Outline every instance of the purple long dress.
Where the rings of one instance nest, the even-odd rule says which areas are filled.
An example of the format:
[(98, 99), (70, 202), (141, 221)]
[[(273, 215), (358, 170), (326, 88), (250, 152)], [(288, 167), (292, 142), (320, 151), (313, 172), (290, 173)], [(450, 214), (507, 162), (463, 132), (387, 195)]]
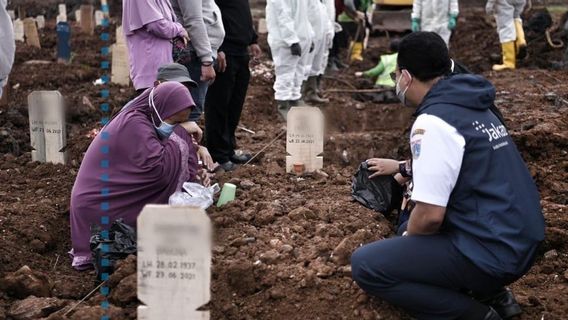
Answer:
[[(149, 89), (133, 100), (130, 107), (119, 114), (95, 137), (84, 156), (71, 194), (70, 221), (71, 226), (73, 266), (79, 269), (91, 266), (91, 252), (89, 246), (92, 225), (108, 228), (115, 220), (121, 218), (129, 225), (135, 227), (138, 214), (146, 204), (167, 204), (170, 195), (181, 188), (181, 183), (194, 180), (197, 170), (197, 159), (196, 148), (189, 134), (180, 126), (176, 126), (175, 132), (168, 139), (160, 139), (151, 118), (159, 125), (158, 117), (149, 105), (148, 98), (151, 90)], [(185, 86), (176, 82), (166, 82), (157, 86), (154, 91), (154, 104), (162, 119), (166, 119), (181, 111), (194, 107), (194, 103), (189, 92)], [(110, 220), (108, 225), (103, 225), (100, 219), (104, 216), (108, 216)]]
[(148, 88), (152, 86), (156, 78), (158, 69), (161, 65), (173, 62), (172, 53), (172, 45), (171, 40), (176, 37), (185, 34), (183, 26), (175, 21), (176, 18), (170, 3), (168, 0), (123, 0), (123, 14), (122, 16), (123, 28), (129, 52), (130, 75), (136, 90)]

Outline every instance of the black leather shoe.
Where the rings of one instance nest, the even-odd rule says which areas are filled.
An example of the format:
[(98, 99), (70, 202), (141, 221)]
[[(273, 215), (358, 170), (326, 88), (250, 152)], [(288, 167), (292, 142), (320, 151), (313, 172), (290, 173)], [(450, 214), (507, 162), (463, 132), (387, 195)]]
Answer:
[(483, 319), (484, 320), (503, 320), (503, 318), (491, 307), (489, 307), (489, 311), (488, 312)]
[(217, 170), (222, 169), (227, 172), (230, 171), (235, 171), (233, 170), (237, 169), (237, 165), (231, 161), (227, 161), (227, 162), (222, 163), (218, 166)]
[(252, 155), (243, 153), (239, 155), (235, 154), (234, 155), (230, 157), (230, 161), (236, 164), (243, 164), (248, 162), (252, 157)]
[(504, 288), (503, 290), (493, 296), (482, 299), (479, 299), (480, 302), (490, 306), (500, 315), (502, 319), (509, 319), (521, 313), (521, 308), (510, 289)]

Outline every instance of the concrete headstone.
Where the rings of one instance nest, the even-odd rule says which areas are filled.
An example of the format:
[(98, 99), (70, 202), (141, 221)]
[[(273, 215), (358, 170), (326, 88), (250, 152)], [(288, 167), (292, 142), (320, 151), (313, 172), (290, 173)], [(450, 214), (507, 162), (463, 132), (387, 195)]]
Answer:
[(137, 271), (138, 299), (144, 304), (137, 309), (139, 320), (176, 320), (180, 319), (203, 320), (208, 320), (210, 316), (208, 311), (197, 311), (198, 308), (210, 301), (211, 254), (212, 230), (209, 218), (203, 209), (192, 207), (173, 207), (162, 205), (146, 205), (137, 219), (137, 244), (138, 250)]
[(62, 95), (57, 91), (34, 91), (28, 97), (28, 107), (30, 130), (30, 135), (32, 150), (32, 161), (59, 163), (66, 164), (67, 160), (65, 148), (66, 148), (66, 138), (65, 113), (63, 99)]
[(80, 12), (81, 19), (80, 17), (82, 32), (84, 33), (92, 35), (94, 34), (94, 9), (93, 5), (81, 5), (80, 7), (81, 13)]
[(126, 40), (123, 31), (123, 27), (121, 26), (117, 26), (116, 29), (116, 43), (119, 44), (123, 44), (127, 43), (125, 42)]
[(38, 29), (42, 30), (45, 26), (45, 17), (42, 15), (38, 15), (35, 19), (35, 20), (37, 24)]
[(70, 61), (71, 55), (71, 29), (68, 22), (59, 22), (56, 27), (57, 35), (57, 56), (58, 62), (66, 63)]
[(258, 20), (258, 33), (261, 34), (266, 34), (268, 32), (267, 27), (266, 19), (262, 18)]
[(117, 43), (112, 45), (111, 49), (112, 53), (112, 59), (111, 82), (123, 85), (128, 86), (130, 82), (129, 73), (129, 58), (128, 47), (124, 44)]
[(101, 26), (104, 18), (104, 13), (102, 11), (98, 10), (96, 10), (95, 13), (95, 25), (97, 26)]
[(41, 48), (38, 31), (35, 20), (32, 18), (26, 18), (23, 22), (24, 28), (24, 32), (27, 44), (34, 47)]
[(13, 23), (14, 33), (14, 37), (16, 41), (24, 41), (24, 24), (21, 19), (16, 19)]
[(75, 13), (75, 19), (77, 23), (80, 23), (81, 21), (81, 10), (76, 10)]
[(10, 17), (12, 21), (16, 19), (16, 15), (14, 10), (7, 10), (8, 14)]
[(67, 21), (67, 12), (66, 5), (64, 4), (59, 4), (58, 7), (58, 11), (59, 13), (56, 19), (56, 22)]
[(312, 172), (323, 167), (323, 158), (321, 155), (323, 152), (324, 126), (324, 118), (323, 114), (319, 108), (309, 107), (293, 107), (288, 114), (287, 119), (287, 139), (286, 150), (288, 154), (286, 157), (286, 171), (291, 172), (295, 164), (303, 164), (306, 172)]

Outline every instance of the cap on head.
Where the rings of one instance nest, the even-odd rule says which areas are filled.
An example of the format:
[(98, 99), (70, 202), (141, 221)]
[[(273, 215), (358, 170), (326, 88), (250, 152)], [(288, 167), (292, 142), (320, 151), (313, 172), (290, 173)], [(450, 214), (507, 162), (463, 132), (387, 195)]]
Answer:
[(192, 80), (186, 67), (180, 64), (176, 63), (171, 63), (169, 64), (165, 64), (159, 67), (158, 71), (157, 80), (162, 81), (173, 81), (181, 83), (191, 87), (197, 87), (197, 83), (193, 80)]
[(437, 34), (433, 32), (413, 32), (404, 37), (399, 44), (399, 49), (397, 61), (400, 70), (405, 69), (411, 74), (419, 80), (425, 82), (449, 73), (451, 68), (451, 61), (449, 55), (448, 49), (443, 39)]

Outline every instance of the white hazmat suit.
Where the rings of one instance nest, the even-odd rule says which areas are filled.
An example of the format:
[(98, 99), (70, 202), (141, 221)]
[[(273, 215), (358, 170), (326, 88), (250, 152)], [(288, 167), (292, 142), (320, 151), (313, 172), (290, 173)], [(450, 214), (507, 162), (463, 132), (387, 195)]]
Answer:
[(412, 14), (412, 19), (420, 19), (420, 31), (436, 32), (446, 43), (448, 45), (452, 31), (447, 27), (450, 19), (450, 15), (457, 16), (459, 12), (458, 0), (414, 0)]
[[(305, 74), (305, 66), (308, 61), (310, 47), (312, 43), (312, 39), (314, 34), (308, 18), (310, 4), (308, 0), (267, 0), (266, 13), (266, 18), (268, 34), (268, 43), (271, 49), (275, 70), (276, 79), (274, 84), (275, 96), (275, 100), (286, 101), (293, 101), (301, 98), (301, 87)], [(295, 43), (299, 43), (302, 52), (301, 56), (292, 55), (290, 47)]]
[(310, 21), (315, 33), (314, 44), (314, 50), (312, 53), (311, 63), (307, 72), (307, 76), (316, 76), (324, 74), (326, 68), (329, 55), (329, 50), (332, 46), (335, 33), (335, 26), (334, 22), (335, 18), (335, 7), (334, 0), (313, 0), (315, 4), (314, 8), (315, 12), (310, 15)]
[(7, 0), (0, 0), (0, 96), (1, 98), (4, 85), (6, 85), (8, 76), (11, 70), (14, 59), (15, 47), (15, 42), (14, 38), (12, 21), (6, 9)]
[(486, 6), (487, 13), (493, 13), (496, 21), (500, 43), (505, 43), (517, 40), (517, 33), (515, 25), (515, 19), (519, 20), (526, 3), (526, 0), (489, 0)]

